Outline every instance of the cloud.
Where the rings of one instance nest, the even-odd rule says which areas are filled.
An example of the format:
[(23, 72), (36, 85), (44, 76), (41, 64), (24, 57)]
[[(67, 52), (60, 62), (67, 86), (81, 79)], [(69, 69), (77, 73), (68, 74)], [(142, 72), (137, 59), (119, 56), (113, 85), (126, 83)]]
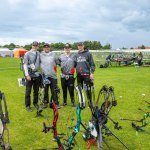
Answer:
[[(42, 41), (59, 42), (75, 42), (83, 40), (99, 40), (102, 44), (111, 43), (113, 47), (136, 47), (141, 43), (148, 45), (149, 43), (148, 37), (150, 36), (150, 25), (149, 27), (150, 19), (150, 7), (149, 0), (145, 0), (141, 1), (137, 0), (128, 0), (122, 1), (118, 0), (112, 1), (108, 0), (102, 1), (104, 0), (71, 0), (62, 0), (64, 1), (56, 0), (25, 0), (6, 0), (4, 1), (0, 0), (1, 4), (0, 9), (0, 36), (1, 34), (0, 44), (8, 43), (12, 42), (25, 44), (31, 42), (34, 40)], [(136, 37), (134, 41), (133, 39), (134, 35)], [(131, 36), (132, 40), (130, 40)]]
[(135, 32), (137, 30), (141, 30), (150, 31), (150, 25), (149, 27), (150, 19), (150, 13), (149, 13), (145, 11), (134, 11), (130, 14), (131, 15), (122, 20), (122, 23), (126, 26), (129, 31), (133, 31)]
[(8, 4), (13, 7), (15, 7), (23, 0), (8, 0)]

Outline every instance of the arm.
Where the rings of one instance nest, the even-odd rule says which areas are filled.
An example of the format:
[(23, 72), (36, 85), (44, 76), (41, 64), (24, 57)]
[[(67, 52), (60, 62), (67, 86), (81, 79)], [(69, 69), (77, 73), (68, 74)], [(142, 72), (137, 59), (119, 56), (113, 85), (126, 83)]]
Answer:
[(55, 62), (57, 65), (61, 66), (61, 60), (60, 55), (59, 57), (55, 57)]
[(23, 67), (26, 79), (30, 81), (31, 79), (30, 75), (29, 77), (28, 66), (28, 62), (29, 62), (28, 58), (28, 54), (26, 53), (24, 57), (23, 63), (24, 61)]
[(77, 58), (75, 53), (73, 56), (74, 64), (75, 69), (76, 68), (77, 62)]
[(90, 72), (90, 79), (93, 80), (94, 78), (95, 64), (93, 59), (92, 54), (89, 53), (89, 58)]

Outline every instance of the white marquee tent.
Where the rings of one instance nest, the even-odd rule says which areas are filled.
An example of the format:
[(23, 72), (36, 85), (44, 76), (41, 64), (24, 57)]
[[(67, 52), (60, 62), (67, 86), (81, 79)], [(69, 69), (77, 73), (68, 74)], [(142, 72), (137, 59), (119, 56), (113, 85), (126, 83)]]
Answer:
[(7, 48), (0, 48), (0, 57), (13, 57), (13, 52)]

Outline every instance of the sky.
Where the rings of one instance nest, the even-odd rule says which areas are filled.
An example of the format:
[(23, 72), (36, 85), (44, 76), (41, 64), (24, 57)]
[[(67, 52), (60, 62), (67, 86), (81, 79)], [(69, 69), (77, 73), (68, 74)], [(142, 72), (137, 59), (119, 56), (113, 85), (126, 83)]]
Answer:
[(0, 45), (8, 44), (13, 43), (21, 45), (29, 44), (33, 41), (45, 42), (52, 43), (58, 42), (71, 43), (88, 40), (94, 41), (92, 40), (100, 41), (102, 45), (109, 43), (112, 45), (112, 48), (118, 48), (127, 47), (125, 48), (137, 47), (141, 45), (150, 46), (150, 0), (84, 0), (0, 0)]

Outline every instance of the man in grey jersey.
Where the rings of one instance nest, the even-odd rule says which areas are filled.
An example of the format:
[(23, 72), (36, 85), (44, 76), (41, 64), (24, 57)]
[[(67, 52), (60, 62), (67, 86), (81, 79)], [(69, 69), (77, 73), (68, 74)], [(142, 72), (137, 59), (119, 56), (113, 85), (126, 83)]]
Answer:
[(49, 103), (49, 88), (50, 86), (51, 94), (51, 98), (50, 105), (52, 102), (52, 100), (55, 101), (56, 104), (58, 108), (60, 108), (58, 100), (58, 93), (59, 89), (57, 83), (57, 77), (56, 70), (57, 60), (55, 55), (56, 54), (51, 51), (50, 50), (50, 45), (47, 43), (45, 43), (43, 49), (43, 50), (40, 55), (41, 60), (40, 63), (41, 61), (41, 66), (42, 72), (44, 76), (44, 78), (49, 82), (45, 85), (44, 98), (44, 103), (47, 104)]
[(40, 81), (40, 77), (39, 77), (40, 75), (38, 69), (39, 69), (40, 61), (40, 53), (37, 51), (38, 47), (38, 42), (36, 41), (35, 40), (32, 44), (32, 49), (25, 54), (23, 62), (24, 62), (23, 68), (25, 73), (26, 83), (25, 101), (26, 110), (30, 112), (32, 111), (31, 106), (30, 108), (31, 102), (31, 100), (30, 93), (31, 95), (32, 85), (33, 87), (34, 92), (33, 97), (33, 104), (36, 108), (40, 107), (38, 105), (38, 94)]
[(67, 43), (64, 48), (64, 53), (59, 56), (58, 60), (59, 64), (61, 67), (61, 84), (63, 92), (63, 104), (64, 106), (67, 105), (67, 88), (69, 91), (70, 97), (72, 105), (72, 107), (75, 107), (74, 96), (74, 73), (75, 69), (74, 66), (75, 68), (74, 55), (70, 52), (71, 50), (71, 45)]

